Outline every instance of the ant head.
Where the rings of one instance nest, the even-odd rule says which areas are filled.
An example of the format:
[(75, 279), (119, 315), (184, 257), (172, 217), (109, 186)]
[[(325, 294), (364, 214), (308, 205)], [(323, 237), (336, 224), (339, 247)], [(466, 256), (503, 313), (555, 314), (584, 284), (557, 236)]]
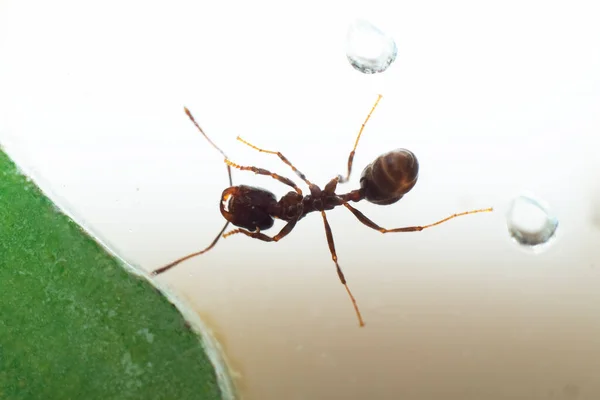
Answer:
[[(269, 213), (269, 207), (277, 202), (275, 195), (267, 190), (244, 185), (229, 187), (223, 192), (220, 204), (220, 209), (223, 217), (234, 225), (251, 231), (260, 230), (266, 230), (272, 227), (275, 222)], [(224, 205), (227, 201), (227, 207)]]
[(365, 197), (369, 202), (380, 205), (387, 205), (395, 203), (399, 200), (414, 187), (418, 178), (419, 166), (417, 158), (411, 151), (404, 149), (396, 149), (380, 156), (363, 170), (360, 181), (361, 187), (364, 191)]

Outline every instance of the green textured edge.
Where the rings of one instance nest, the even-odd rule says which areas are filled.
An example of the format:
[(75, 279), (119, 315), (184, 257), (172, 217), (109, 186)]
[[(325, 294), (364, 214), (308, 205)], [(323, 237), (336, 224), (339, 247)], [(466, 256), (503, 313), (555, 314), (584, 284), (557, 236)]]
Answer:
[(0, 148), (0, 399), (222, 399), (214, 367), (205, 352), (201, 339), (195, 334), (175, 307), (148, 282), (127, 272), (119, 261), (112, 256), (70, 219), (58, 211), (36, 186), (23, 176), (5, 153)]

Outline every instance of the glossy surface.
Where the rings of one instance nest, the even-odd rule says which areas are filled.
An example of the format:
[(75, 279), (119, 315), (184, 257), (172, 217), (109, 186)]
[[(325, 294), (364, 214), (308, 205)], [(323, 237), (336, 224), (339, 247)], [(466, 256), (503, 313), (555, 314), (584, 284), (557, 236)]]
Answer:
[(382, 73), (387, 70), (397, 57), (398, 49), (394, 39), (390, 36), (366, 20), (356, 20), (349, 25), (346, 41), (346, 55), (349, 62), (355, 69), (363, 73), (368, 74)]
[(380, 156), (366, 167), (363, 171), (360, 181), (361, 186), (366, 192), (366, 199), (374, 204), (385, 205), (393, 204), (399, 200), (414, 187), (417, 182), (418, 176), (419, 166), (417, 158), (411, 151), (404, 149), (398, 149), (387, 153)]
[(550, 241), (555, 237), (559, 224), (557, 217), (553, 215), (552, 210), (542, 201), (531, 195), (524, 194), (517, 197), (510, 203), (509, 210), (507, 214), (507, 225), (510, 235), (516, 242), (526, 248), (536, 251), (540, 251), (548, 246)]
[[(600, 130), (600, 28), (593, 7), (584, 3), (510, 2), (497, 6), (484, 2), (415, 2), (388, 7), (389, 2), (309, 2), (293, 10), (273, 2), (231, 3), (154, 3), (14, 2), (0, 12), (3, 60), (0, 66), (0, 141), (65, 205), (123, 256), (147, 272), (210, 243), (224, 223), (217, 204), (228, 181), (222, 155), (205, 142), (182, 110), (187, 105), (204, 129), (235, 163), (262, 167), (295, 179), (294, 174), (274, 156), (261, 154), (235, 141), (238, 135), (261, 147), (283, 152), (310, 180), (322, 185), (345, 170), (348, 155), (364, 117), (379, 92), (385, 95), (364, 132), (354, 160), (356, 170), (344, 189), (359, 188), (360, 171), (380, 154), (399, 147), (412, 150), (420, 162), (418, 184), (397, 203), (384, 207), (361, 202), (357, 208), (385, 228), (428, 223), (465, 209), (494, 206), (497, 212), (458, 219), (422, 232), (383, 235), (360, 224), (345, 208), (333, 210), (329, 216), (341, 267), (359, 303), (367, 325), (359, 329), (332, 263), (320, 215), (308, 216), (293, 233), (275, 245), (232, 235), (202, 259), (191, 260), (157, 280), (177, 292), (214, 328), (238, 374), (235, 379), (246, 399), (383, 399), (446, 400), (450, 398), (499, 399), (600, 398), (600, 321), (600, 230), (596, 221), (598, 170), (596, 141)], [(367, 13), (379, 15), (399, 43), (399, 60), (384, 74), (366, 75), (349, 68), (343, 49), (348, 21)], [(515, 193), (531, 191), (549, 203), (560, 218), (561, 239), (540, 255), (520, 251), (508, 234), (505, 214)], [(233, 183), (262, 187), (281, 197), (289, 188), (250, 172), (234, 172)]]

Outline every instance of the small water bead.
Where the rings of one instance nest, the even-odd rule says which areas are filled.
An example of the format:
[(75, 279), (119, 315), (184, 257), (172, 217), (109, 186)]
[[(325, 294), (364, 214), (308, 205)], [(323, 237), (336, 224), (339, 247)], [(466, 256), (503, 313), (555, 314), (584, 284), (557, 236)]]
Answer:
[(540, 200), (530, 195), (521, 195), (511, 202), (507, 216), (507, 226), (511, 237), (519, 244), (527, 247), (532, 250), (539, 251), (544, 249), (546, 244), (555, 236), (559, 224), (557, 218), (551, 212), (546, 204)]
[(346, 52), (347, 58), (351, 65), (357, 70), (366, 74), (372, 74), (384, 72), (395, 60), (397, 55), (397, 47), (393, 38), (380, 30), (370, 23), (364, 20), (356, 20), (349, 27), (346, 40)]

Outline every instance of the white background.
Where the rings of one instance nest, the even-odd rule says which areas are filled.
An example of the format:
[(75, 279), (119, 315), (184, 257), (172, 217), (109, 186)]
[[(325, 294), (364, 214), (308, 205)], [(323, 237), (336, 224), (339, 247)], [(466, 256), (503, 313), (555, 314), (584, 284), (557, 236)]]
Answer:
[[(461, 210), (494, 206), (497, 212), (462, 218), (420, 233), (382, 235), (363, 226), (343, 208), (328, 213), (341, 264), (368, 326), (358, 329), (350, 303), (334, 271), (319, 215), (307, 216), (286, 239), (274, 245), (236, 236), (221, 241), (213, 252), (184, 264), (158, 279), (185, 298), (215, 331), (237, 373), (240, 392), (248, 399), (325, 399), (334, 398), (487, 399), (598, 398), (600, 394), (600, 167), (596, 160), (600, 123), (600, 28), (593, 2), (312, 2), (292, 3), (270, 2), (4, 1), (0, 1), (0, 144), (53, 198), (124, 258), (146, 272), (207, 245), (223, 225), (217, 202), (228, 183), (221, 155), (208, 145), (182, 112), (185, 104), (210, 136), (238, 164), (260, 166), (295, 179), (294, 174), (274, 156), (260, 154), (235, 141), (237, 134), (261, 147), (282, 151), (309, 179), (322, 185), (343, 171), (358, 129), (379, 93), (384, 96), (365, 131), (356, 155), (353, 179), (339, 190), (357, 188), (361, 169), (380, 154), (397, 147), (411, 148), (420, 160), (421, 172), (417, 186), (399, 203), (385, 207), (359, 203), (362, 212), (386, 227), (426, 224)], [(547, 201), (560, 219), (559, 237), (548, 251), (534, 256), (509, 240), (503, 215), (511, 198), (526, 189)], [(374, 76), (362, 75), (350, 67), (343, 52), (347, 25), (357, 16), (369, 19), (396, 38), (399, 57), (386, 73)], [(233, 182), (262, 186), (282, 196), (289, 188), (267, 178), (236, 171)]]

